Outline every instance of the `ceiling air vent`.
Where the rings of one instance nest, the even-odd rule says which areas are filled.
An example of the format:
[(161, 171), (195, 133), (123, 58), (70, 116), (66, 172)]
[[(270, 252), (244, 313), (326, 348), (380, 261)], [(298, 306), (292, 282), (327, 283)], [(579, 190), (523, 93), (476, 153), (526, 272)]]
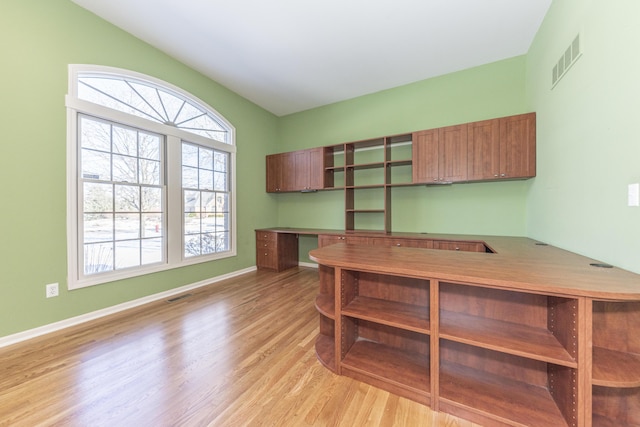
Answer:
[(578, 34), (562, 55), (560, 57), (558, 61), (554, 66), (552, 72), (552, 89), (553, 89), (570, 68), (581, 56), (580, 35)]

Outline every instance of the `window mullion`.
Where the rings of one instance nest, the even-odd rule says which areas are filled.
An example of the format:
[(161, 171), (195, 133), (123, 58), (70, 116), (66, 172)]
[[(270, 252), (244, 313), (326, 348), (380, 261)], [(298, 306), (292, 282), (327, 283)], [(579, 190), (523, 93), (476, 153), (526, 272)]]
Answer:
[(167, 138), (167, 151), (166, 160), (167, 176), (166, 189), (167, 199), (166, 203), (167, 221), (168, 261), (170, 264), (180, 262), (183, 256), (183, 228), (182, 224), (183, 214), (183, 202), (181, 180), (181, 139), (170, 135)]

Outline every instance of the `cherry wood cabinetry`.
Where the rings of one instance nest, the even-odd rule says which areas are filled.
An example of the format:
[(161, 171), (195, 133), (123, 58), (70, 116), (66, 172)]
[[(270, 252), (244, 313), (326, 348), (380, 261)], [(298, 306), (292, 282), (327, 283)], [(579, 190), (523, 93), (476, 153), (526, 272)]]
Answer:
[(536, 121), (535, 112), (504, 118), (468, 123), (468, 164), (467, 169), (469, 181), (504, 179), (518, 179), (534, 177), (536, 173), (535, 162), (535, 135)]
[(312, 149), (269, 155), (266, 158), (267, 179), (266, 180), (267, 192), (281, 192), (308, 191), (321, 190), (328, 186), (332, 186), (332, 175), (325, 173), (325, 168), (332, 164), (333, 158), (325, 148), (321, 147)]
[(483, 242), (456, 241), (444, 240), (433, 240), (433, 249), (446, 250), (462, 251), (477, 252), (490, 252)]
[(535, 176), (535, 113), (452, 126), (310, 149), (270, 155), (266, 159), (266, 192), (309, 192), (321, 190), (342, 189), (345, 195), (345, 231), (361, 230), (391, 232), (392, 225), (391, 216), (392, 188), (400, 186), (446, 184), (462, 182), (508, 179), (525, 179)]
[(530, 239), (489, 237), (486, 242), (498, 252), (491, 254), (454, 252), (377, 245), (367, 246), (336, 244), (311, 251), (310, 256), (320, 264), (320, 284), (316, 306), (320, 314), (320, 335), (316, 344), (317, 355), (322, 364), (337, 374), (349, 376), (463, 418), (488, 426), (640, 426), (640, 277), (619, 269), (604, 269), (591, 266), (592, 260), (549, 246), (540, 246)]
[(467, 125), (457, 125), (443, 128), (428, 130), (414, 133), (413, 140), (413, 183), (450, 183), (467, 181)]
[(593, 301), (593, 425), (602, 427), (607, 426), (640, 426), (640, 333), (640, 301)]
[(280, 233), (262, 230), (256, 230), (256, 264), (259, 269), (268, 269), (278, 271), (284, 270), (298, 265), (298, 239), (296, 234)]

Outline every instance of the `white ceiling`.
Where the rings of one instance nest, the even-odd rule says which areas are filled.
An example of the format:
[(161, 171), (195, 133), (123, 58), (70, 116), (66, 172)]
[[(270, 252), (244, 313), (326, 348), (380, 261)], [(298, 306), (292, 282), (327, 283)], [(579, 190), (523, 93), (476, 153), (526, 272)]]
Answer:
[(280, 116), (496, 61), (526, 53), (550, 5), (552, 0), (200, 0), (72, 0), (77, 4), (152, 45), (271, 112)]

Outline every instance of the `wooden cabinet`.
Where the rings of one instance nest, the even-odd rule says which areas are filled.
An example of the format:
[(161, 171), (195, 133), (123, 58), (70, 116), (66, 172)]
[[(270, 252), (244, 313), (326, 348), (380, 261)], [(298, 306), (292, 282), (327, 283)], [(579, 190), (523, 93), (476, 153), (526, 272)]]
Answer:
[(528, 178), (536, 176), (536, 147), (535, 143), (536, 137), (536, 118), (535, 113), (529, 113), (500, 119), (500, 178)]
[(333, 235), (319, 234), (318, 237), (318, 247), (323, 247), (334, 244), (338, 243), (357, 244), (370, 245), (372, 240), (373, 239), (365, 236), (355, 236), (337, 235)]
[(260, 230), (256, 230), (256, 264), (259, 269), (268, 269), (278, 271), (284, 270), (298, 265), (298, 239), (296, 234), (281, 233), (270, 231)]
[(328, 186), (332, 186), (332, 174), (325, 174), (325, 166), (332, 162), (332, 158), (323, 147), (270, 155), (266, 156), (266, 180), (267, 192), (280, 192), (309, 191), (320, 190)]
[(502, 179), (520, 179), (534, 177), (536, 173), (535, 156), (535, 137), (536, 119), (535, 112), (508, 117), (476, 122), (468, 124), (468, 177), (470, 181)]
[(312, 251), (310, 255), (320, 266), (320, 293), (324, 302), (320, 317), (321, 335), (316, 344), (317, 358), (335, 373), (349, 376), (479, 424), (488, 426), (577, 427), (640, 426), (640, 308), (639, 276), (619, 269), (600, 270), (589, 267), (590, 260), (549, 246), (543, 247), (514, 238), (503, 246), (496, 240), (490, 244), (498, 250), (484, 261), (476, 254), (424, 251), (391, 247), (330, 246)]
[(488, 252), (487, 248), (485, 244), (481, 242), (460, 241), (438, 240), (433, 240), (433, 249), (444, 250), (465, 251), (472, 252)]
[(467, 125), (457, 125), (441, 128), (417, 132), (413, 134), (413, 183), (423, 183), (430, 184), (461, 182), (467, 180)]
[(392, 191), (393, 187), (427, 184), (444, 184), (505, 179), (523, 179), (535, 176), (535, 112), (515, 116), (352, 142), (330, 146), (270, 155), (266, 159), (267, 178), (266, 183), (267, 192), (311, 192), (319, 190), (342, 189), (345, 194), (345, 231), (381, 231), (389, 234), (392, 228), (391, 213)]
[(593, 426), (597, 427), (614, 426), (640, 426), (640, 333), (640, 302), (620, 301), (593, 301)]
[(408, 247), (428, 249), (433, 249), (433, 240), (425, 239), (398, 238), (397, 238), (374, 238), (371, 243), (375, 246), (387, 246), (404, 247)]

